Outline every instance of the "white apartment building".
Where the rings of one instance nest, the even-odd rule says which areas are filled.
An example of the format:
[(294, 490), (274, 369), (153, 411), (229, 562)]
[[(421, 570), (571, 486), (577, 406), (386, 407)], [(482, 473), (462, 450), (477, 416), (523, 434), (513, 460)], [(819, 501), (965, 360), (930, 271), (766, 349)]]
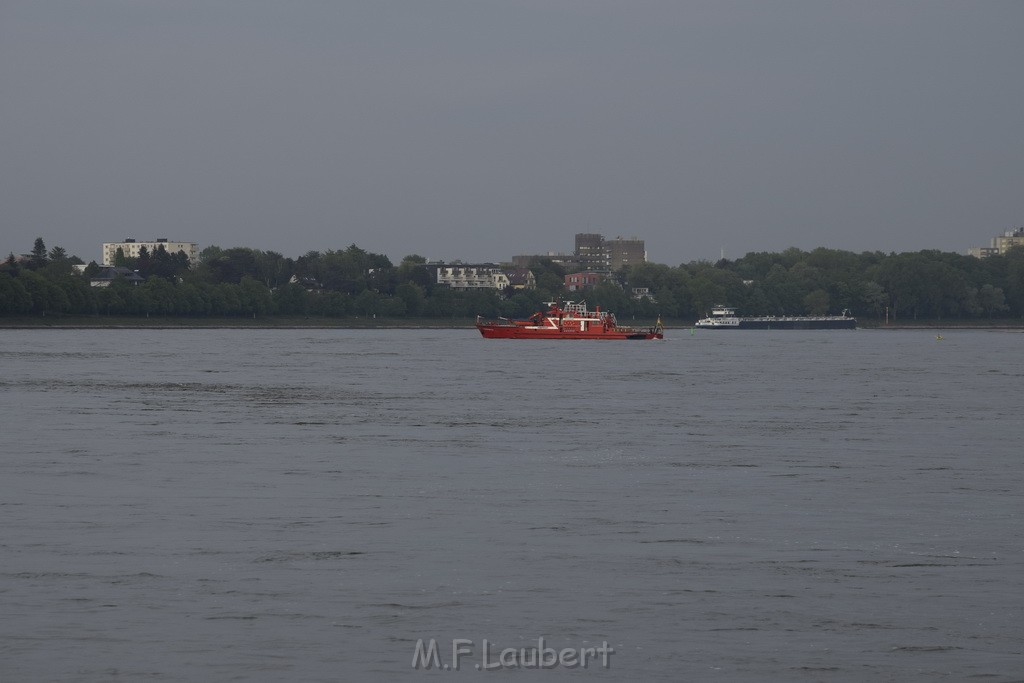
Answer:
[(992, 238), (990, 247), (973, 247), (968, 250), (968, 255), (980, 258), (984, 258), (989, 256), (1005, 254), (1010, 248), (1017, 246), (1024, 246), (1024, 228), (1017, 228), (1013, 230), (1007, 231), (1002, 235)]
[(141, 249), (145, 247), (151, 255), (162, 246), (170, 255), (182, 251), (188, 256), (190, 264), (194, 264), (198, 261), (199, 253), (197, 243), (189, 242), (172, 242), (165, 238), (158, 238), (153, 241), (141, 241), (131, 238), (126, 238), (123, 242), (109, 243), (103, 243), (102, 256), (102, 265), (113, 267), (117, 250), (121, 248), (126, 258), (137, 258)]
[(437, 266), (437, 283), (446, 285), (453, 289), (459, 289), (496, 288), (495, 275), (502, 272), (500, 267), (490, 264), (479, 265), (461, 264)]
[(509, 286), (519, 289), (524, 288), (533, 288), (535, 284), (534, 276), (529, 270), (521, 269), (506, 269), (494, 264), (432, 264), (428, 267), (436, 269), (436, 283), (455, 289), (503, 289)]

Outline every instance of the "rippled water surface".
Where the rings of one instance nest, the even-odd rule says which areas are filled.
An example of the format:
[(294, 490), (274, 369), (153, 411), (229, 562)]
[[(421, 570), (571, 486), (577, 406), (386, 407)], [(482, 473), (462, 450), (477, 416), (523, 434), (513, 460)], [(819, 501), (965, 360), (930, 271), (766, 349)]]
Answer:
[[(665, 342), (563, 342), (482, 340), (474, 331), (204, 330), (0, 330), (0, 680), (315, 680), (474, 679), (483, 638), (498, 647), (535, 648), (540, 637), (555, 648), (614, 647), (609, 667), (516, 671), (517, 679), (688, 680), (1011, 680), (1024, 676), (1024, 418), (1024, 334), (1001, 332), (870, 332), (671, 332)], [(471, 640), (475, 651), (458, 673), (414, 670), (410, 662), (418, 639), (435, 638), (447, 663), (453, 637)]]

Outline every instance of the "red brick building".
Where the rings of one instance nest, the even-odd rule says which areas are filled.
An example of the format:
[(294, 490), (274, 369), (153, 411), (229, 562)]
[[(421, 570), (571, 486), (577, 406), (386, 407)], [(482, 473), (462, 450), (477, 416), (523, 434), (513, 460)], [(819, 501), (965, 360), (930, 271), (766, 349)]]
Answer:
[(565, 275), (565, 286), (568, 291), (580, 291), (592, 288), (602, 281), (605, 277), (603, 274), (589, 271), (574, 273)]

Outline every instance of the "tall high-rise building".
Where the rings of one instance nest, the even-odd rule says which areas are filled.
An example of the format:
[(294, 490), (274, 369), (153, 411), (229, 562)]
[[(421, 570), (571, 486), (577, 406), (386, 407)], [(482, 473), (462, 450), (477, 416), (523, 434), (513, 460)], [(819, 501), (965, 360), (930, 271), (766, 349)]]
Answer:
[(617, 270), (624, 267), (646, 262), (645, 242), (637, 238), (625, 239), (618, 237), (607, 241), (603, 235), (592, 233), (578, 233), (575, 237), (575, 255), (581, 270), (605, 273)]
[(574, 254), (581, 270), (599, 272), (607, 272), (609, 268), (607, 252), (603, 235), (592, 233), (576, 233), (575, 238), (575, 247)]
[(613, 271), (626, 267), (646, 262), (645, 241), (637, 238), (627, 239), (618, 237), (611, 240), (606, 240), (605, 244), (608, 254), (609, 267)]

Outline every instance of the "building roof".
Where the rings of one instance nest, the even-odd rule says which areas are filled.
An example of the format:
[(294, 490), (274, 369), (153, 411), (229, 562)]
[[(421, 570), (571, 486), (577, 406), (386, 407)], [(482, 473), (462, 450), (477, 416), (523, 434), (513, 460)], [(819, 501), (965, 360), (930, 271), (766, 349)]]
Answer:
[(137, 272), (124, 267), (108, 266), (100, 266), (100, 272), (91, 277), (91, 281), (111, 281), (120, 278), (124, 278), (130, 282), (143, 282), (144, 280)]
[(510, 269), (504, 271), (511, 285), (525, 285), (529, 284), (532, 277), (531, 271), (527, 269)]

